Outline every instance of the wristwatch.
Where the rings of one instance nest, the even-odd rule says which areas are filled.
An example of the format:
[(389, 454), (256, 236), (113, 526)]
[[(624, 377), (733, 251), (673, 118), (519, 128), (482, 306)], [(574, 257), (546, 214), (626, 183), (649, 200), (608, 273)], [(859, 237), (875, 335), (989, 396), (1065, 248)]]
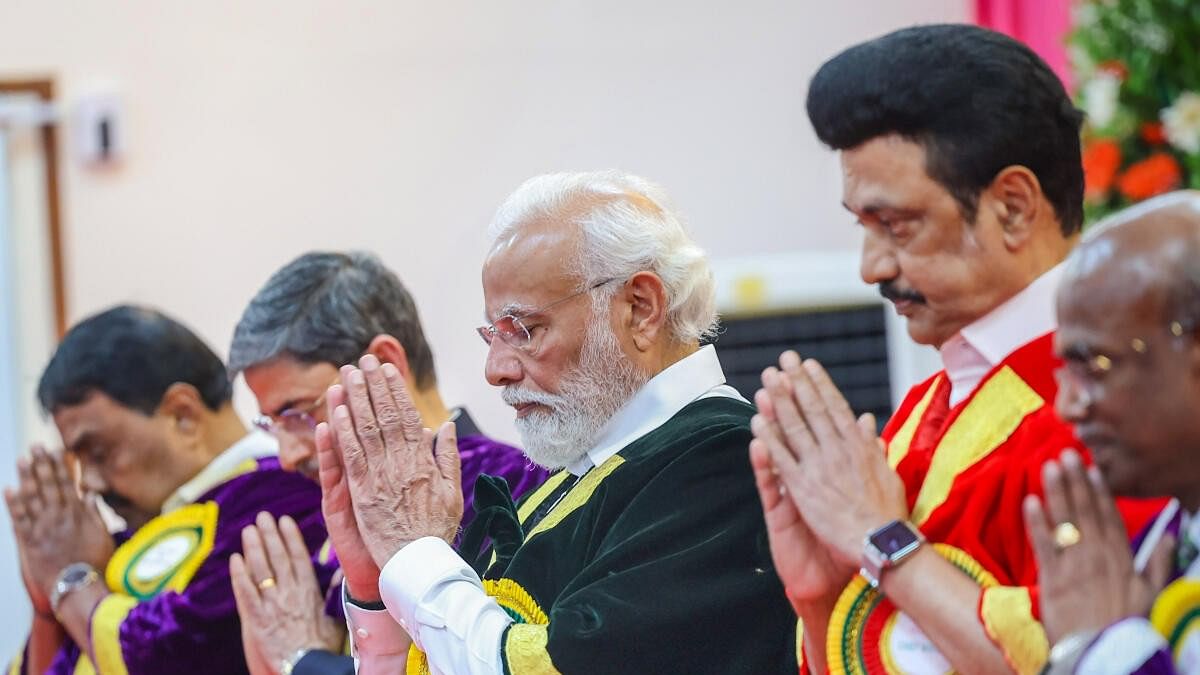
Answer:
[(296, 650), (293, 654), (281, 662), (280, 671), (280, 675), (291, 675), (295, 667), (311, 650), (310, 648), (301, 648)]
[(868, 581), (872, 588), (878, 588), (883, 571), (896, 566), (914, 553), (925, 543), (926, 539), (915, 526), (904, 520), (894, 520), (867, 535), (865, 539), (860, 574)]
[(1092, 630), (1084, 630), (1068, 634), (1060, 639), (1051, 647), (1047, 663), (1042, 672), (1045, 675), (1064, 675), (1075, 672), (1078, 665), (1087, 648), (1097, 636), (1100, 631)]
[(49, 598), (52, 611), (57, 617), (61, 602), (65, 596), (72, 592), (85, 587), (99, 580), (99, 574), (91, 565), (81, 562), (75, 562), (62, 569), (57, 577)]

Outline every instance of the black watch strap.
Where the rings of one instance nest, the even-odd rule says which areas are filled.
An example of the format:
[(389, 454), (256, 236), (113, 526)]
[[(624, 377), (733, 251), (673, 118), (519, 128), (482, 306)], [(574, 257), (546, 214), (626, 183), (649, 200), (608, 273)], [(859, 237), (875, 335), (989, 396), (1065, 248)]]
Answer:
[(353, 657), (315, 649), (306, 653), (294, 666), (291, 672), (292, 675), (354, 675), (355, 671)]

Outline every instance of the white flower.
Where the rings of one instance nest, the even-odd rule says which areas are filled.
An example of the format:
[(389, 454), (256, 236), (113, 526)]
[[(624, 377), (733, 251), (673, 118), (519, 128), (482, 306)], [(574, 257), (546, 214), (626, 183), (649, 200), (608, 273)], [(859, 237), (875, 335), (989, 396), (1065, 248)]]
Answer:
[(1096, 64), (1087, 50), (1083, 47), (1077, 44), (1071, 44), (1067, 46), (1069, 60), (1073, 67), (1079, 81), (1084, 81), (1092, 77), (1096, 69)]
[(1113, 121), (1117, 113), (1118, 101), (1118, 96), (1121, 84), (1121, 79), (1110, 73), (1100, 71), (1083, 86), (1082, 94), (1084, 109), (1091, 124), (1096, 128), (1105, 128)]
[(1160, 116), (1168, 142), (1176, 148), (1188, 154), (1200, 154), (1200, 94), (1193, 92), (1183, 92), (1171, 106), (1163, 110)]
[(1156, 24), (1145, 24), (1137, 27), (1133, 34), (1136, 38), (1140, 39), (1147, 48), (1158, 53), (1166, 53), (1170, 48), (1173, 41), (1172, 36), (1163, 26)]
[(1088, 3), (1075, 3), (1072, 11), (1073, 19), (1073, 23), (1076, 28), (1082, 28), (1089, 29), (1095, 26), (1098, 22), (1099, 12), (1095, 5)]

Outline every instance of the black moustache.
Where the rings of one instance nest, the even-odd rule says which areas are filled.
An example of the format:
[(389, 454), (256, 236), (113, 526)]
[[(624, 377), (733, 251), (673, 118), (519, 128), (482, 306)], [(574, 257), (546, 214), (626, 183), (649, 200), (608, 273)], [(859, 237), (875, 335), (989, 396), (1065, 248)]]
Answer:
[(926, 304), (926, 298), (915, 290), (901, 289), (893, 282), (884, 282), (879, 284), (879, 291), (882, 297), (892, 302), (903, 301), (908, 301), (922, 304)]
[(111, 508), (114, 510), (133, 506), (132, 502), (125, 498), (114, 492), (108, 491), (100, 494), (101, 499)]

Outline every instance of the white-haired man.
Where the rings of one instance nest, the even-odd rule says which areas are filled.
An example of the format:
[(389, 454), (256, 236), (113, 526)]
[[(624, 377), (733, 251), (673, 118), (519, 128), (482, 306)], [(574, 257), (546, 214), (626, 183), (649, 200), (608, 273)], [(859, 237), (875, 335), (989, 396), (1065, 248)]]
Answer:
[[(703, 252), (689, 239), (658, 188), (637, 177), (617, 172), (545, 175), (526, 182), (502, 206), (492, 227), (493, 245), (482, 270), (488, 324), (479, 330), (489, 347), (485, 376), (514, 408), (525, 451), (535, 461), (559, 471), (491, 531), (497, 553), (481, 578), (449, 547), (462, 505), (453, 425), (444, 425), (436, 436), (420, 427), (397, 371), (367, 356), (329, 391), (330, 423), (317, 428), (326, 512), (353, 509), (357, 529), (332, 533), (338, 551), (366, 548), (381, 571), (377, 586), (348, 577), (348, 619), (363, 672), (372, 672), (373, 659), (413, 645), (408, 672), (457, 673), (795, 673), (796, 657), (785, 641), (759, 638), (794, 633), (795, 621), (772, 567), (752, 474), (743, 457), (753, 408), (727, 385), (714, 351), (698, 343), (715, 325), (713, 280)], [(359, 538), (360, 546), (339, 544), (340, 537)]]

